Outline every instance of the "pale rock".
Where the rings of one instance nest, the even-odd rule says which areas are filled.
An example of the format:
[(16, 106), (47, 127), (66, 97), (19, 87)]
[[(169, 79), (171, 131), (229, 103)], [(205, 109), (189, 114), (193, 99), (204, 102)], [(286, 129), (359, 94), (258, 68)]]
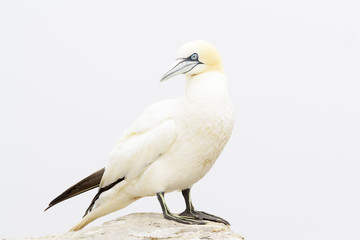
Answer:
[(233, 240), (240, 239), (244, 240), (244, 238), (230, 230), (230, 227), (219, 223), (209, 222), (205, 225), (188, 225), (177, 223), (173, 221), (165, 220), (161, 214), (157, 213), (135, 213), (107, 222), (100, 226), (90, 227), (84, 229), (76, 232), (68, 232), (63, 234), (51, 236), (47, 236), (36, 238), (21, 238), (21, 240), (76, 240), (80, 239), (89, 240), (142, 240), (161, 240), (165, 239), (170, 240), (174, 239), (179, 240), (190, 240), (194, 239), (205, 240), (219, 239), (224, 240)]

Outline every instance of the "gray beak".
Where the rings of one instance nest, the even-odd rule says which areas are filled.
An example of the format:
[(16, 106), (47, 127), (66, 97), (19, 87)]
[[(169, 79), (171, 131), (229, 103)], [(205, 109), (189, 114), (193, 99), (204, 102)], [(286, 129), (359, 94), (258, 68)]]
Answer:
[(185, 59), (178, 59), (173, 65), (168, 72), (167, 71), (161, 79), (161, 82), (177, 75), (186, 73), (190, 71), (197, 65), (201, 63), (202, 62), (190, 60), (187, 58)]

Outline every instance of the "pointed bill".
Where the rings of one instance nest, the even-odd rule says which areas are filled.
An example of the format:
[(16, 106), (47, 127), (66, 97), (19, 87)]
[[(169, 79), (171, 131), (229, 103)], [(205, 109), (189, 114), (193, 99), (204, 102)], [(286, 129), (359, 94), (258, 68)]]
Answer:
[(197, 61), (191, 61), (187, 59), (178, 59), (170, 68), (170, 70), (164, 74), (160, 81), (164, 81), (168, 79), (177, 75), (186, 73), (192, 70), (195, 66), (199, 64), (199, 62)]

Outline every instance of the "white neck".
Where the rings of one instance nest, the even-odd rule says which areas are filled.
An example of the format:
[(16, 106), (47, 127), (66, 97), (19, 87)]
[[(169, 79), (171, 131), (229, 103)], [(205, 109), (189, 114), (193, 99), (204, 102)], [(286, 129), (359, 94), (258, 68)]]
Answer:
[(193, 98), (207, 100), (211, 99), (215, 100), (221, 98), (228, 98), (227, 84), (227, 80), (224, 74), (220, 72), (216, 71), (207, 72), (194, 76), (188, 76), (186, 80), (186, 94), (189, 98)]

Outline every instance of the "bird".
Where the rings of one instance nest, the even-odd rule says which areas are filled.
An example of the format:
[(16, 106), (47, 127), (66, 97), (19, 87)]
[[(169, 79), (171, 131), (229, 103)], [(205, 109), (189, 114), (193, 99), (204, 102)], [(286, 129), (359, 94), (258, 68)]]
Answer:
[[(229, 222), (222, 218), (202, 211), (195, 210), (190, 194), (191, 187), (202, 178), (212, 167), (224, 148), (231, 135), (234, 124), (234, 110), (228, 91), (228, 85), (219, 51), (210, 43), (203, 40), (196, 40), (184, 44), (177, 50), (174, 63), (159, 81), (161, 82), (182, 74), (186, 76), (185, 93), (173, 99), (159, 101), (147, 107), (122, 135), (111, 152), (107, 165), (69, 188), (49, 203), (45, 211), (58, 203), (94, 188), (98, 188), (97, 192), (79, 223), (69, 230), (78, 231), (94, 220), (108, 214), (124, 208), (138, 199), (148, 196), (156, 196), (160, 204), (165, 219), (184, 224), (199, 225), (205, 224), (209, 221), (217, 222), (229, 225)], [(165, 201), (165, 192), (181, 191), (185, 201), (186, 210), (179, 214), (175, 214), (170, 211)]]

